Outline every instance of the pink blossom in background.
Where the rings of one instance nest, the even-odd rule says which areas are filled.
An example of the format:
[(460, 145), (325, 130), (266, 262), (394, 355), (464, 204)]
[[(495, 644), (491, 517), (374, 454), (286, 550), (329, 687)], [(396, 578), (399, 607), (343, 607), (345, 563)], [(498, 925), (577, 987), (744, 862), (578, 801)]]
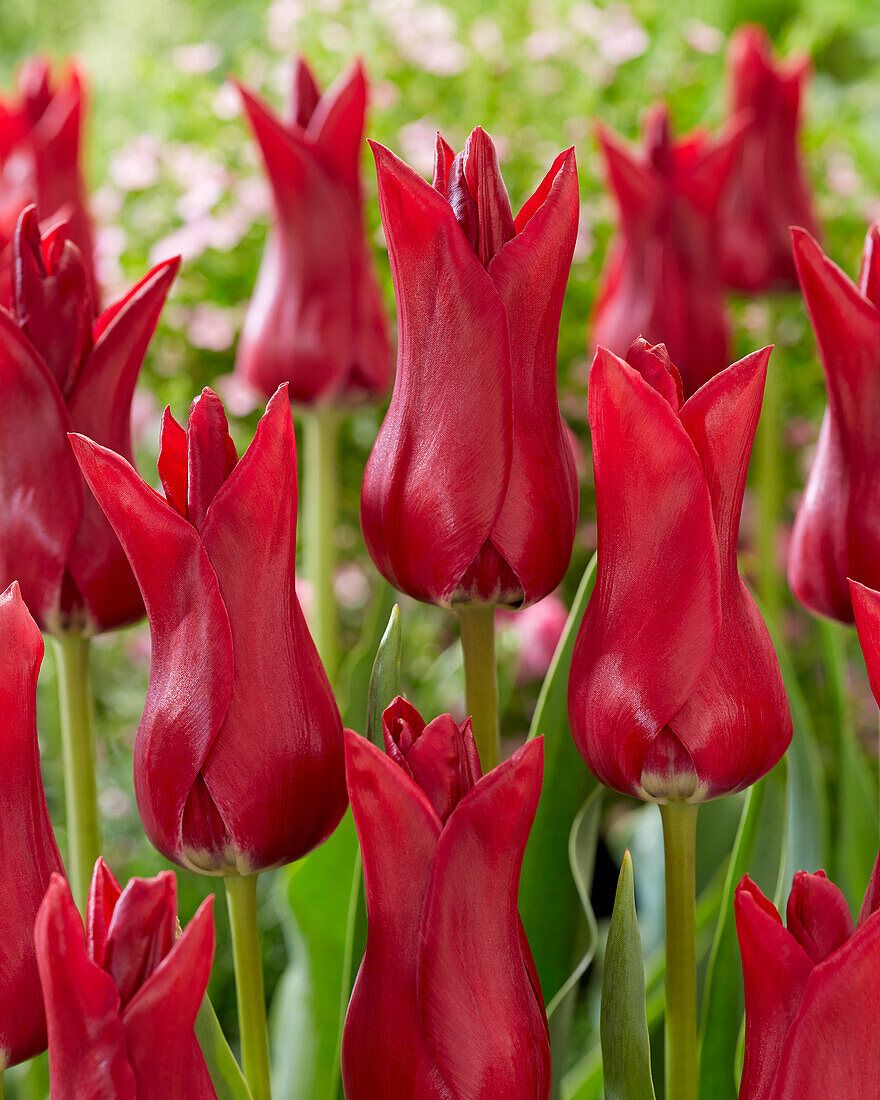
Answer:
[(519, 650), (520, 660), (517, 678), (522, 684), (543, 679), (547, 672), (567, 621), (568, 611), (562, 600), (556, 594), (552, 594), (523, 610), (512, 612), (500, 608), (496, 613), (496, 621), (499, 626), (510, 631), (515, 638)]

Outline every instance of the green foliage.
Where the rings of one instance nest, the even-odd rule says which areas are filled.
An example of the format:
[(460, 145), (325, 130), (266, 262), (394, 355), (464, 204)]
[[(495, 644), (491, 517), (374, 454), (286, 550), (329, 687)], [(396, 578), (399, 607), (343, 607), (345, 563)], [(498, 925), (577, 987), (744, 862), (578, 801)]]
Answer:
[(210, 998), (205, 996), (195, 1022), (195, 1032), (198, 1040), (217, 1095), (217, 1100), (252, 1100), (249, 1088), (222, 1031)]

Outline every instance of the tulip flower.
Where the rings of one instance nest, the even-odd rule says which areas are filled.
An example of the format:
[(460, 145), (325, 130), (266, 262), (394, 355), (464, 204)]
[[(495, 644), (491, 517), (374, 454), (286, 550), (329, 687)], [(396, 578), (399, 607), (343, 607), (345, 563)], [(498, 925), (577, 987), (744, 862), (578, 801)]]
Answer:
[(576, 641), (569, 684), (569, 716), (576, 744), (595, 775), (606, 785), (644, 800), (698, 802), (736, 791), (756, 781), (780, 759), (792, 737), (791, 718), (777, 658), (764, 623), (737, 570), (737, 535), (750, 451), (759, 414), (770, 348), (755, 352), (717, 374), (686, 402), (682, 402), (682, 384), (665, 348), (639, 340), (624, 361), (601, 347), (596, 354), (589, 381), (589, 418), (592, 430), (598, 525), (597, 582)]
[(578, 194), (574, 151), (561, 152), (536, 190), (514, 219), (491, 138), (477, 127), (458, 156), (438, 135), (433, 187), (381, 145), (373, 144), (379, 180), (379, 197), (398, 305), (399, 349), (397, 375), (390, 407), (365, 470), (360, 517), (368, 550), (381, 573), (399, 589), (420, 600), (436, 603), (529, 605), (554, 590), (569, 564), (577, 517), (578, 495), (573, 455), (558, 408), (556, 376), (558, 325), (578, 224)]
[(123, 891), (101, 858), (96, 865), (90, 889), (85, 930), (67, 884), (60, 875), (53, 875), (36, 920), (34, 935), (47, 1016), (52, 1100), (83, 1100), (87, 1097), (112, 1097), (116, 1100), (214, 1100), (216, 1095), (194, 1032), (195, 1018), (204, 997), (214, 954), (215, 937), (212, 896), (205, 900), (178, 939), (176, 879), (168, 870), (151, 879), (132, 878)]
[(143, 615), (143, 603), (121, 546), (92, 496), (86, 492), (67, 439), (68, 431), (79, 430), (131, 457), (130, 410), (136, 379), (180, 260), (174, 259), (158, 264), (121, 300), (96, 316), (83, 257), (63, 226), (41, 240), (34, 207), (23, 211), (15, 235), (15, 280), (13, 313), (0, 311), (0, 585), (19, 580), (27, 606), (42, 628), (56, 634), (77, 630), (87, 635), (132, 623)]
[(770, 40), (762, 26), (745, 26), (731, 36), (728, 54), (728, 107), (731, 117), (749, 117), (743, 136), (741, 155), (732, 168), (729, 185), (722, 200), (719, 220), (723, 274), (726, 285), (747, 293), (759, 293), (775, 287), (795, 287), (797, 283), (788, 230), (791, 225), (803, 226), (815, 235), (817, 223), (799, 145), (802, 97), (810, 70), (809, 58), (802, 54), (785, 62), (776, 62)]
[(447, 714), (426, 725), (414, 707), (398, 697), (383, 715), (386, 754), (355, 733), (346, 732), (347, 774), (353, 812), (363, 856), (368, 926), (366, 949), (346, 1017), (342, 1049), (343, 1085), (348, 1100), (418, 1097), (427, 1100), (479, 1097), (547, 1099), (550, 1088), (551, 1062), (547, 1024), (537, 976), (516, 907), (521, 862), (540, 793), (543, 763), (542, 739), (531, 741), (483, 779), (469, 720), (460, 726)]
[(880, 1001), (877, 996), (880, 971), (880, 863), (878, 859), (855, 928), (843, 894), (820, 870), (817, 874), (796, 873), (788, 900), (785, 926), (773, 905), (746, 875), (736, 889), (735, 912), (744, 976), (746, 1021), (744, 1062), (739, 1100), (823, 1100), (832, 1095), (854, 1100), (874, 1100), (880, 1093)]
[(858, 285), (852, 282), (822, 251), (809, 234), (797, 228), (792, 231), (795, 262), (825, 372), (828, 402), (807, 486), (796, 516), (789, 553), (788, 570), (790, 586), (797, 599), (811, 611), (846, 623), (854, 620), (847, 577), (880, 589), (880, 485), (876, 476), (880, 453), (880, 223), (873, 224), (867, 234)]
[(268, 398), (282, 382), (289, 382), (291, 400), (308, 406), (323, 402), (343, 404), (384, 396), (391, 382), (391, 355), (384, 308), (365, 231), (360, 166), (367, 100), (367, 83), (362, 65), (358, 61), (323, 97), (306, 62), (300, 58), (294, 66), (291, 102), (286, 122), (276, 117), (267, 106), (245, 88), (239, 90), (271, 184), (274, 218), (238, 349), (235, 372)]
[(80, 163), (80, 145), (86, 94), (78, 67), (69, 62), (61, 80), (54, 84), (46, 58), (34, 57), (27, 60), (18, 72), (18, 97), (0, 97), (0, 304), (7, 305), (12, 297), (12, 239), (18, 217), (26, 206), (35, 202), (41, 220), (48, 224), (66, 223), (68, 236), (79, 248), (91, 295), (97, 302), (98, 288), (94, 268), (92, 231), (86, 207), (85, 192)]
[(46, 1048), (46, 1026), (33, 940), (34, 920), (52, 874), (63, 870), (48, 813), (40, 772), (36, 722), (36, 683), (44, 649), (40, 632), (24, 605), (18, 585), (14, 583), (0, 596), (0, 807), (0, 894), (3, 900), (0, 946), (0, 1070), (32, 1057)]
[(141, 587), (151, 628), (152, 658), (148, 697), (134, 747), (135, 796), (148, 837), (165, 856), (202, 873), (248, 874), (293, 861), (315, 847), (335, 828), (346, 806), (343, 741), (339, 714), (296, 596), (294, 574), (297, 498), (296, 446), (286, 387), (281, 387), (270, 401), (251, 445), (239, 462), (219, 397), (206, 388), (193, 404), (185, 431), (165, 409), (158, 466), (165, 497), (154, 491), (122, 456), (79, 435), (70, 437), (84, 475), (122, 544)]
[(667, 107), (659, 103), (649, 111), (644, 125), (644, 152), (635, 152), (602, 125), (597, 130), (600, 151), (605, 164), (606, 184), (618, 210), (617, 230), (606, 257), (590, 329), (591, 343), (623, 356), (637, 336), (665, 343), (681, 374), (686, 397), (729, 363), (729, 332), (725, 313), (724, 290), (718, 266), (719, 206), (742, 143), (742, 122), (736, 121), (723, 136), (714, 139), (699, 130), (674, 142)]

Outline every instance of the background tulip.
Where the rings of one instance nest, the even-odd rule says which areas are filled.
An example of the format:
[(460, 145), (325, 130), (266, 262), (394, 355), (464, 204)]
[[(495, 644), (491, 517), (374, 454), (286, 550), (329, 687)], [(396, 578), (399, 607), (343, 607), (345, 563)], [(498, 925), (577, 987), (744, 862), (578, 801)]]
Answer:
[(880, 1004), (876, 995), (880, 974), (880, 863), (878, 859), (855, 929), (844, 895), (823, 873), (796, 873), (789, 896), (785, 928), (775, 907), (746, 876), (736, 890), (735, 913), (744, 975), (746, 1020), (745, 1053), (739, 1100), (784, 1100), (789, 1097), (818, 1100), (837, 1094), (855, 1100), (873, 1100), (880, 1091)]
[(771, 41), (762, 26), (744, 26), (732, 35), (728, 50), (728, 108), (731, 118), (747, 118), (739, 157), (735, 160), (721, 204), (719, 221), (724, 279), (728, 286), (752, 294), (776, 287), (794, 287), (797, 283), (790, 242), (789, 227), (796, 224), (816, 233), (817, 223), (800, 147), (801, 102), (810, 70), (809, 58), (802, 54), (782, 63), (775, 60)]
[(604, 125), (596, 128), (608, 186), (618, 211), (616, 233), (606, 255), (590, 328), (590, 342), (623, 356), (636, 337), (665, 343), (682, 376), (686, 397), (729, 363), (729, 334), (718, 262), (720, 204), (741, 146), (743, 127), (737, 120), (716, 140), (700, 130), (674, 141), (667, 106), (658, 103), (645, 116), (643, 152), (635, 153)]
[(3, 899), (0, 945), (0, 1070), (37, 1055), (46, 1045), (46, 1026), (33, 940), (34, 920), (52, 874), (63, 870), (46, 804), (40, 770), (36, 723), (36, 684), (44, 649), (40, 633), (23, 603), (18, 585), (14, 583), (0, 596), (0, 895)]
[(216, 1095), (193, 1029), (206, 989), (214, 953), (213, 896), (205, 900), (178, 939), (176, 880), (170, 871), (149, 879), (132, 878), (123, 891), (102, 860), (98, 861), (92, 881), (85, 931), (64, 878), (54, 874), (38, 914), (34, 932), (48, 1024), (50, 1076), (53, 1100), (82, 1100), (86, 1097), (112, 1097), (116, 1100), (212, 1100)]
[(158, 264), (122, 299), (97, 316), (82, 255), (64, 226), (40, 239), (35, 208), (23, 212), (16, 230), (14, 312), (0, 312), (0, 583), (20, 582), (25, 602), (41, 627), (51, 632), (79, 631), (88, 634), (126, 625), (143, 616), (143, 602), (121, 546), (91, 494), (86, 491), (67, 439), (67, 432), (77, 429), (114, 448), (131, 460), (130, 408), (137, 376), (179, 263), (178, 258)]
[(282, 382), (288, 382), (291, 401), (308, 405), (319, 402), (346, 403), (383, 396), (391, 382), (391, 355), (384, 309), (365, 232), (360, 167), (367, 101), (367, 82), (359, 61), (322, 96), (308, 64), (301, 57), (294, 65), (287, 121), (281, 121), (247, 89), (239, 89), (273, 192), (273, 222), (238, 348), (235, 371), (268, 398)]
[(852, 282), (803, 229), (792, 230), (795, 262), (825, 372), (828, 402), (813, 463), (793, 528), (788, 567), (790, 587), (799, 601), (812, 611), (847, 623), (854, 620), (847, 578), (853, 578), (873, 588), (880, 588), (880, 485), (876, 476), (880, 453), (880, 223), (873, 224), (867, 233), (858, 285)]
[(540, 793), (543, 756), (542, 740), (533, 740), (483, 779), (469, 720), (460, 726), (447, 714), (426, 725), (414, 707), (399, 698), (384, 712), (385, 754), (359, 735), (346, 732), (347, 779), (363, 857), (369, 929), (365, 953), (346, 1018), (342, 1052), (343, 1083), (348, 1100), (418, 1096), (428, 1100), (483, 1096), (547, 1099), (550, 1087), (550, 1048), (540, 988), (516, 909), (521, 862)]
[(285, 386), (270, 401), (250, 448), (238, 462), (220, 399), (208, 389), (193, 403), (186, 431), (165, 411), (158, 467), (166, 499), (151, 489), (123, 457), (80, 436), (71, 437), (83, 473), (123, 544), (142, 590), (151, 627), (152, 653), (150, 688), (135, 745), (135, 790), (146, 833), (161, 852), (182, 865), (206, 873), (250, 873), (295, 860), (321, 842), (335, 828), (346, 806), (342, 734), (339, 713), (297, 600), (294, 585), (297, 495), (295, 438)]
[(755, 352), (721, 372), (683, 404), (681, 381), (664, 347), (639, 340), (624, 361), (600, 347), (591, 369), (589, 396), (597, 502), (598, 564), (596, 585), (576, 641), (569, 685), (569, 716), (576, 744), (595, 775), (606, 785), (643, 799), (697, 802), (735, 791), (755, 782), (779, 760), (792, 738), (791, 718), (777, 659), (764, 623), (737, 570), (737, 535), (751, 444), (758, 419), (770, 348)]
[(574, 461), (556, 399), (556, 353), (559, 319), (578, 223), (578, 195), (574, 153), (560, 153), (536, 191), (514, 219), (491, 138), (477, 127), (458, 156), (438, 135), (433, 187), (383, 147), (375, 144), (380, 203), (398, 306), (399, 348), (397, 376), (391, 403), (366, 467), (361, 498), (361, 524), (369, 552), (382, 574), (400, 590), (426, 602), (525, 605), (540, 599), (555, 588), (569, 564), (576, 523), (578, 498)]

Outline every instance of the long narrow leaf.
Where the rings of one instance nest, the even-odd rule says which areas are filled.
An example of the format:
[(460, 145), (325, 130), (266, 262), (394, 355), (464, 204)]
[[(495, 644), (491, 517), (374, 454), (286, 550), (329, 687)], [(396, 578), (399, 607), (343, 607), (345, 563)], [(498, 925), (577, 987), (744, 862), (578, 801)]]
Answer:
[(223, 1033), (209, 997), (206, 993), (195, 1021), (195, 1033), (203, 1054), (218, 1100), (252, 1100), (251, 1092)]

